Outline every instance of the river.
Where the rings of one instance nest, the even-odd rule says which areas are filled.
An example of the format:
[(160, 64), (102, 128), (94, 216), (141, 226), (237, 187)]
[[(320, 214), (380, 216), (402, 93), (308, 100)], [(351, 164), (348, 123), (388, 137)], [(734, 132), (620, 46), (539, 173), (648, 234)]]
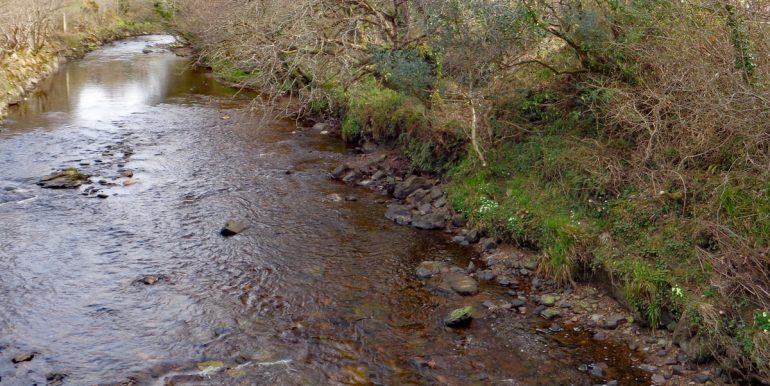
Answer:
[[(520, 385), (593, 384), (603, 381), (577, 370), (582, 363), (608, 362), (607, 376), (633, 383), (624, 351), (610, 344), (586, 345), (581, 334), (537, 334), (538, 319), (514, 315), (479, 318), (465, 331), (444, 328), (441, 320), (452, 307), (493, 297), (506, 295), (488, 286), (473, 300), (432, 292), (412, 275), (419, 261), (444, 259), (465, 266), (472, 251), (450, 244), (443, 235), (394, 225), (383, 217), (382, 196), (331, 181), (326, 174), (348, 151), (341, 141), (311, 130), (296, 130), (293, 121), (262, 121), (246, 111), (252, 96), (219, 85), (210, 75), (162, 48), (143, 54), (145, 47), (173, 43), (171, 36), (146, 36), (113, 43), (65, 66), (47, 81), (0, 126), (0, 385), (60, 384), (71, 385), (108, 384), (316, 385), (327, 384), (497, 384)], [(50, 190), (35, 186), (42, 175), (71, 166), (89, 174), (105, 199), (81, 190)], [(250, 225), (244, 233), (227, 239), (218, 232), (229, 218)], [(21, 351), (35, 354), (31, 361), (11, 362)], [(151, 286), (136, 280), (151, 274), (160, 279)], [(357, 197), (357, 201), (334, 200), (334, 195)], [(134, 171), (128, 187), (122, 171)]]

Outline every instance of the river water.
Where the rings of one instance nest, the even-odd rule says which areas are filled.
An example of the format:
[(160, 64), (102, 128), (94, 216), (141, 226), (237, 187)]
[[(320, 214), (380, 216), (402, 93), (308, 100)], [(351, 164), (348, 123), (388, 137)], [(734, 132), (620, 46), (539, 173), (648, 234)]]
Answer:
[[(470, 251), (446, 242), (444, 235), (401, 227), (385, 220), (379, 195), (332, 182), (325, 173), (348, 151), (339, 141), (310, 130), (295, 131), (294, 122), (263, 122), (244, 111), (252, 96), (219, 86), (210, 75), (192, 68), (188, 61), (163, 50), (142, 54), (145, 47), (174, 42), (171, 36), (149, 36), (118, 41), (65, 66), (10, 115), (0, 132), (0, 385), (177, 384), (287, 385), (356, 384), (501, 384), (520, 385), (591, 384), (603, 382), (577, 370), (582, 363), (609, 362), (605, 378), (626, 379), (625, 385), (635, 383), (624, 351), (608, 344), (597, 347), (583, 344), (579, 334), (543, 335), (534, 331), (539, 321), (514, 315), (478, 319), (466, 330), (446, 330), (440, 321), (452, 307), (475, 303), (505, 294), (490, 287), (472, 299), (432, 293), (413, 277), (414, 268), (422, 260), (444, 260), (466, 265)], [(47, 190), (35, 186), (40, 177), (68, 166), (87, 172), (107, 199), (79, 190)], [(218, 235), (219, 228), (232, 217), (251, 226), (242, 234), (228, 239)], [(33, 360), (16, 364), (10, 360), (21, 352), (35, 353)], [(134, 184), (125, 187), (121, 169), (132, 169)], [(147, 274), (161, 278), (152, 286), (135, 281)], [(333, 194), (358, 196), (355, 202), (333, 200)]]

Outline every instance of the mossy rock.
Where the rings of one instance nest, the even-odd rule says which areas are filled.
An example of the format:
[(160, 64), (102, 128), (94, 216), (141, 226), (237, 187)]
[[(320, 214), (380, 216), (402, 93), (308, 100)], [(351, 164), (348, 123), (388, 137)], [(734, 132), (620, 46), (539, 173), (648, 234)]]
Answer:
[(473, 319), (472, 314), (474, 310), (470, 305), (465, 307), (456, 309), (450, 312), (444, 320), (444, 324), (449, 327), (463, 327), (469, 325), (472, 319)]
[(59, 189), (69, 189), (76, 188), (80, 186), (89, 179), (90, 176), (82, 173), (75, 168), (68, 168), (64, 170), (44, 177), (38, 182), (38, 185), (44, 188)]

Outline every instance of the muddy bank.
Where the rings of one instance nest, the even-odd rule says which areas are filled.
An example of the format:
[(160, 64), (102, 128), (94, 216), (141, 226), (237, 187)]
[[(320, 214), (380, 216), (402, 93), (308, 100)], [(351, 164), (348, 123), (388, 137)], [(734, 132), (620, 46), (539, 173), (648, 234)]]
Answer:
[[(704, 384), (723, 384), (721, 371), (708, 365), (703, 349), (694, 342), (676, 336), (676, 323), (671, 324), (668, 329), (650, 330), (613, 296), (613, 291), (619, 291), (609, 278), (596, 275), (585, 283), (563, 287), (538, 272), (538, 261), (534, 252), (518, 248), (486, 236), (483, 231), (467, 227), (464, 218), (453, 211), (449, 204), (440, 179), (434, 176), (420, 176), (409, 173), (409, 163), (394, 152), (378, 150), (370, 145), (369, 149), (357, 148), (358, 155), (352, 155), (329, 171), (330, 177), (349, 185), (372, 190), (384, 196), (378, 202), (386, 207), (384, 216), (397, 224), (423, 230), (431, 230), (442, 233), (447, 242), (473, 247), (473, 255), (468, 266), (459, 267), (440, 261), (425, 261), (417, 266), (414, 273), (426, 287), (437, 292), (452, 292), (462, 295), (476, 295), (478, 284), (493, 286), (506, 295), (503, 299), (483, 301), (481, 306), (500, 320), (512, 323), (519, 319), (538, 317), (542, 321), (535, 331), (540, 334), (549, 335), (570, 331), (589, 347), (614, 343), (635, 354), (631, 366), (639, 371), (645, 383), (660, 385)], [(578, 367), (581, 372), (604, 377), (609, 363), (601, 362)], [(325, 126), (316, 125), (315, 130), (324, 130), (324, 134), (335, 134)], [(611, 380), (605, 384), (616, 384)]]

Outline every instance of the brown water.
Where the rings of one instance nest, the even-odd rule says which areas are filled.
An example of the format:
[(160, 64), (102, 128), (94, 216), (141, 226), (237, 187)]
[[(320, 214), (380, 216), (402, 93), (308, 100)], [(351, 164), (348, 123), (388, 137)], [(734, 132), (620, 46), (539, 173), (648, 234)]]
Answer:
[[(29, 100), (13, 111), (0, 133), (0, 385), (45, 384), (48, 373), (66, 374), (65, 385), (129, 382), (140, 384), (315, 384), (499, 384), (522, 385), (591, 384), (603, 382), (577, 370), (582, 363), (608, 362), (607, 379), (625, 379), (621, 384), (636, 384), (628, 354), (612, 345), (591, 345), (583, 334), (542, 335), (534, 332), (543, 322), (509, 312), (476, 320), (466, 331), (444, 329), (440, 321), (451, 307), (480, 302), (507, 296), (497, 288), (488, 288), (472, 299), (431, 292), (411, 275), (416, 265), (422, 260), (443, 260), (466, 264), (470, 251), (448, 244), (442, 235), (397, 226), (384, 219), (380, 196), (330, 181), (325, 173), (347, 152), (338, 140), (307, 130), (294, 133), (293, 122), (264, 124), (243, 112), (250, 97), (219, 86), (209, 75), (191, 69), (188, 62), (167, 52), (142, 54), (144, 46), (173, 42), (169, 36), (152, 36), (119, 41), (66, 66)], [(119, 181), (119, 165), (134, 170), (136, 185), (103, 187), (111, 196), (104, 200), (75, 191), (42, 190), (34, 182), (53, 170), (74, 166), (94, 176), (93, 180)], [(251, 224), (245, 233), (226, 240), (217, 233), (230, 217)], [(165, 279), (150, 287), (133, 281), (145, 274), (163, 275)], [(227, 369), (200, 372), (199, 361), (222, 361)], [(34, 360), (14, 365), (10, 359), (20, 352), (35, 352)], [(337, 202), (327, 197), (333, 193), (359, 196), (358, 202)], [(416, 365), (414, 358), (424, 358), (430, 365)]]

